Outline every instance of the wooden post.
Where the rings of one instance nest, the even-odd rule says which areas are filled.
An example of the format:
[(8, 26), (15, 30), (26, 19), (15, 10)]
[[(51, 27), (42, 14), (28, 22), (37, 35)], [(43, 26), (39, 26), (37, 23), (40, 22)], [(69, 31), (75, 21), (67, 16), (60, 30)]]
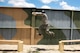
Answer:
[(34, 28), (31, 28), (31, 45), (35, 44), (34, 43), (34, 41), (35, 29)]
[[(32, 18), (32, 23), (31, 34), (31, 45), (35, 44), (34, 43), (34, 39), (35, 33), (35, 17), (36, 15), (33, 15)], [(33, 13), (35, 14), (35, 12)]]
[(62, 52), (64, 49), (64, 43), (60, 41), (59, 42), (59, 50)]
[(23, 41), (19, 41), (18, 44), (18, 52), (24, 51), (23, 50)]

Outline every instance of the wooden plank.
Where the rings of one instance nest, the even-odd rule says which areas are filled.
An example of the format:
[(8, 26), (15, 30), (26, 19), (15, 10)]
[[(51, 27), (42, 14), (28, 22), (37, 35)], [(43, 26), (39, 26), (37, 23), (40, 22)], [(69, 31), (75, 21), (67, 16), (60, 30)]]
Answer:
[(80, 42), (80, 39), (76, 40), (62, 40), (59, 42)]
[(0, 40), (0, 42), (19, 42), (21, 40)]

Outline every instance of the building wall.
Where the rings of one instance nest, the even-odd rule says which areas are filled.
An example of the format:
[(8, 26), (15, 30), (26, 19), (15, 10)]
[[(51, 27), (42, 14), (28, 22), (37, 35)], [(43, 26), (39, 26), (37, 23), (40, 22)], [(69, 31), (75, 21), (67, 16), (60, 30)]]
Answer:
[[(41, 12), (42, 10), (46, 11), (45, 12), (48, 16), (48, 22), (50, 26), (50, 31), (54, 32), (55, 33), (55, 37), (54, 37), (47, 35), (44, 33), (44, 35), (39, 35), (38, 29), (39, 25), (40, 27), (42, 16), (33, 16), (32, 13), (34, 9), (33, 8), (21, 8), (5, 7), (0, 7), (0, 40), (21, 40), (25, 43), (24, 44), (30, 45), (33, 44), (50, 45), (59, 44), (57, 43), (61, 40), (68, 39), (66, 40), (73, 39), (80, 39), (80, 23), (79, 25), (80, 21), (79, 22), (80, 18), (79, 20), (80, 15), (79, 14), (80, 12), (78, 11), (62, 10), (54, 10), (40, 9), (35, 9), (37, 12)], [(48, 38), (45, 38), (46, 37)]]

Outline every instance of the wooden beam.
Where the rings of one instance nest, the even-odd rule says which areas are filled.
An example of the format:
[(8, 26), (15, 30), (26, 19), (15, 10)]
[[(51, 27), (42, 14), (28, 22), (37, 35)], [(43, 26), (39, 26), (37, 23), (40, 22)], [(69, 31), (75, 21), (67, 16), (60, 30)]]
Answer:
[(62, 40), (59, 42), (80, 42), (80, 39), (76, 40)]

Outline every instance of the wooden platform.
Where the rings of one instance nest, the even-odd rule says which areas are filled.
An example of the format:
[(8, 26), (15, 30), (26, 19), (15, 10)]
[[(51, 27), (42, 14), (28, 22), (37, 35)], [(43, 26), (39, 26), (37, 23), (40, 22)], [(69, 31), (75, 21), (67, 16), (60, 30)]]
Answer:
[[(46, 52), (44, 53), (61, 53), (58, 49), (59, 47), (59, 45), (24, 45), (23, 48), (23, 52), (19, 52), (22, 53), (28, 53), (28, 51), (30, 51), (31, 49), (31, 51), (36, 49), (37, 48), (46, 48), (44, 49), (48, 48), (46, 49), (51, 49), (53, 50), (40, 51), (38, 52), (42, 53)], [(80, 53), (79, 49), (80, 51), (80, 45), (64, 45), (64, 51), (62, 53), (64, 52), (65, 53)], [(6, 49), (11, 50), (16, 50), (17, 49), (17, 45), (0, 45), (0, 49), (5, 50), (3, 49), (8, 50)], [(19, 53), (16, 51), (0, 51), (0, 53)]]

